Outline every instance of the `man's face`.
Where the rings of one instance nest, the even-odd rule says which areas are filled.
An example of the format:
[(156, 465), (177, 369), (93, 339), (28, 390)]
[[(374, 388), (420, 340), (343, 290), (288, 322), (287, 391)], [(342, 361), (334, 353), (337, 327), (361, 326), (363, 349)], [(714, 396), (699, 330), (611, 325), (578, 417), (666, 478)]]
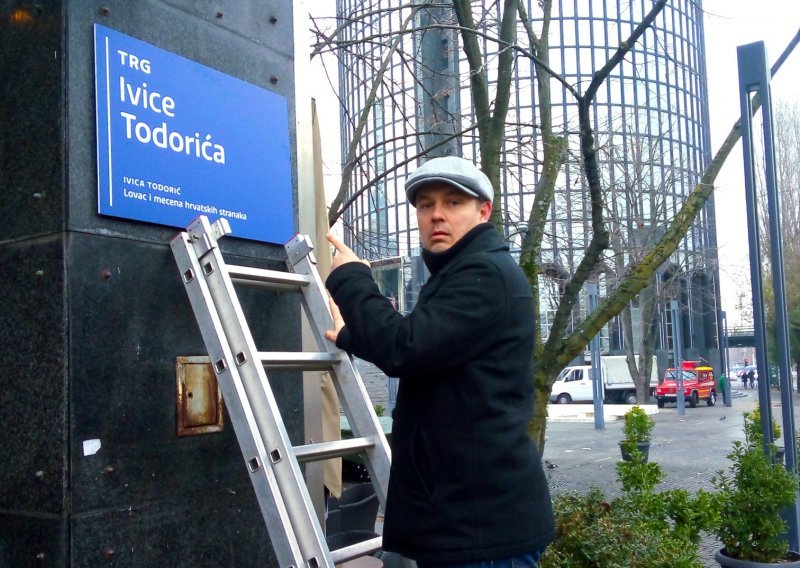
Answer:
[(491, 210), (491, 202), (481, 202), (478, 198), (470, 196), (449, 184), (436, 182), (423, 187), (417, 192), (416, 210), (421, 242), (424, 249), (436, 253), (444, 252), (456, 243), (470, 230), (479, 224), (488, 220)]

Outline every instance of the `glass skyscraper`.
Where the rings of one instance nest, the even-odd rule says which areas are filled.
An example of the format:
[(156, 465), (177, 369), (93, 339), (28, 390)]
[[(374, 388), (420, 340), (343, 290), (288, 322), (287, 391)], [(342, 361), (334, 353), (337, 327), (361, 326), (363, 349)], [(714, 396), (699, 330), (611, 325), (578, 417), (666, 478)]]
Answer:
[[(338, 0), (337, 11), (343, 41), (353, 42), (340, 61), (340, 94), (346, 105), (341, 139), (345, 154), (350, 146), (353, 127), (368, 108), (368, 120), (356, 151), (343, 159), (354, 163), (348, 206), (342, 216), (345, 237), (358, 253), (373, 261), (385, 294), (398, 297), (400, 308), (410, 309), (425, 272), (420, 262), (414, 210), (405, 200), (402, 181), (427, 157), (455, 154), (480, 162), (467, 66), (452, 2), (433, 0), (412, 5), (395, 0)], [(661, 236), (711, 160), (701, 0), (674, 0), (668, 4), (599, 89), (591, 109), (611, 244), (597, 277), (602, 297), (655, 240)], [(542, 164), (542, 138), (538, 128), (540, 113), (533, 61), (525, 55), (527, 31), (518, 23), (517, 49), (494, 42), (500, 23), (500, 3), (472, 2), (491, 98), (499, 49), (514, 49), (513, 84), (502, 152), (502, 207), (505, 235), (513, 252), (519, 252)], [(562, 83), (551, 80), (554, 135), (568, 137), (571, 151), (559, 177), (547, 222), (540, 263), (541, 327), (546, 338), (563, 281), (572, 274), (591, 238), (590, 201), (580, 158), (576, 99)], [(660, 268), (651, 292), (660, 294), (656, 328), (660, 349), (671, 349), (671, 317), (663, 305), (666, 299), (678, 299), (683, 309), (684, 357), (701, 356), (714, 361), (718, 310), (716, 246), (712, 197), (671, 259)], [(652, 7), (651, 0), (553, 0), (549, 39), (549, 66), (580, 94)], [(616, 319), (603, 330), (603, 347), (610, 352), (622, 350), (625, 340)], [(541, 30), (541, 10), (536, 1), (523, 0), (534, 31)], [(631, 304), (633, 320), (639, 317), (638, 299)], [(574, 317), (583, 316), (583, 301)]]

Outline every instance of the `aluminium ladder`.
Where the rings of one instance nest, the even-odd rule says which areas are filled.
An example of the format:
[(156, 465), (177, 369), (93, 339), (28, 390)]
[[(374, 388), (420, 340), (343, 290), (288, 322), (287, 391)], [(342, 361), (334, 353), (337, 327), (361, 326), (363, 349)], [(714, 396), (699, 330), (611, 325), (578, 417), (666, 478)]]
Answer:
[[(288, 272), (259, 269), (225, 264), (217, 240), (231, 232), (229, 224), (223, 217), (211, 224), (206, 216), (200, 216), (171, 240), (171, 246), (216, 375), (279, 563), (282, 568), (332, 568), (336, 564), (380, 549), (382, 539), (378, 537), (333, 551), (329, 550), (298, 463), (361, 453), (381, 504), (385, 505), (391, 457), (386, 439), (358, 372), (349, 356), (324, 337), (324, 331), (333, 327), (327, 296), (317, 268), (308, 236), (299, 235), (286, 244)], [(329, 371), (354, 435), (354, 439), (292, 446), (264, 368)], [(277, 290), (296, 290), (302, 292), (302, 303), (321, 351), (314, 353), (264, 352), (257, 350), (234, 288), (234, 283)]]

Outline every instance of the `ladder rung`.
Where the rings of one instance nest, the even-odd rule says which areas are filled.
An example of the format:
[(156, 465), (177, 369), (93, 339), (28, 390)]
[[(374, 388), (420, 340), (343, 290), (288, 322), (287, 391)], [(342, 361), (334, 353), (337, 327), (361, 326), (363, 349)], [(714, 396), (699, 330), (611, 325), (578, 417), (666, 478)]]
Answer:
[(371, 438), (362, 437), (335, 441), (324, 442), (299, 446), (294, 447), (295, 454), (299, 462), (305, 462), (322, 460), (330, 458), (339, 457), (356, 454), (364, 450), (375, 446), (375, 441)]
[(321, 352), (259, 352), (258, 357), (264, 366), (272, 368), (304, 370), (328, 370), (341, 361), (341, 354)]
[(234, 283), (271, 288), (272, 289), (289, 289), (296, 290), (303, 286), (307, 286), (310, 282), (309, 276), (300, 274), (242, 266), (232, 265), (228, 265), (227, 268), (230, 276)]
[(382, 537), (379, 536), (371, 539), (359, 542), (355, 544), (332, 551), (331, 553), (335, 565), (351, 559), (369, 554), (381, 549), (382, 545)]

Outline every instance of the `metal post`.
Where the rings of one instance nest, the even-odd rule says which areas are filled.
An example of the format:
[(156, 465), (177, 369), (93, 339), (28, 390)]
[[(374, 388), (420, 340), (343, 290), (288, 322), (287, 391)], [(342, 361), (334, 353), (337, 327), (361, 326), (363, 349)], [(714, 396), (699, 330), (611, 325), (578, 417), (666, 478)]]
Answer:
[[(763, 74), (758, 72), (760, 65), (758, 53), (751, 50), (756, 43), (738, 47), (740, 86), (740, 103), (742, 111), (742, 138), (744, 158), (746, 210), (748, 233), (754, 327), (755, 358), (759, 377), (758, 386), (761, 427), (766, 451), (768, 446), (773, 440), (771, 424), (772, 416), (768, 373), (766, 366), (768, 359), (766, 325), (764, 319), (764, 300), (762, 286), (763, 279), (761, 254), (759, 245), (760, 235), (754, 166), (751, 89), (755, 86), (762, 87)], [(759, 92), (763, 104), (765, 96), (769, 99), (769, 92)]]
[[(600, 331), (590, 341), (591, 362), (595, 426), (596, 430), (605, 430), (603, 399), (604, 395), (603, 391), (600, 348)], [(587, 283), (588, 301), (588, 307), (590, 314), (597, 308), (598, 302), (598, 288), (597, 283)]]
[(676, 397), (678, 412), (679, 415), (685, 415), (685, 403), (683, 373), (682, 342), (682, 337), (680, 321), (680, 307), (677, 300), (671, 300), (670, 304), (673, 332), (673, 341), (674, 345)]
[[(759, 232), (760, 226), (755, 179), (752, 122), (752, 93), (761, 98), (763, 119), (764, 171), (766, 184), (768, 221), (776, 321), (776, 336), (779, 365), (779, 382), (781, 396), (786, 469), (797, 471), (797, 458), (789, 356), (788, 321), (784, 283), (780, 206), (776, 183), (770, 78), (770, 73), (763, 41), (738, 47), (739, 83), (747, 215), (757, 366), (759, 378), (758, 385), (761, 425), (766, 451), (769, 443), (773, 440), (771, 424), (770, 379), (768, 360), (766, 324), (764, 320), (764, 309), (762, 263), (759, 245)], [(789, 545), (792, 550), (800, 549), (800, 511), (797, 500), (787, 515)]]
[(721, 344), (722, 352), (722, 371), (724, 374), (726, 380), (723, 388), (723, 401), (726, 407), (732, 407), (732, 401), (731, 395), (732, 391), (732, 381), (730, 375), (728, 339), (728, 333), (726, 312), (721, 310), (722, 332), (722, 340)]

